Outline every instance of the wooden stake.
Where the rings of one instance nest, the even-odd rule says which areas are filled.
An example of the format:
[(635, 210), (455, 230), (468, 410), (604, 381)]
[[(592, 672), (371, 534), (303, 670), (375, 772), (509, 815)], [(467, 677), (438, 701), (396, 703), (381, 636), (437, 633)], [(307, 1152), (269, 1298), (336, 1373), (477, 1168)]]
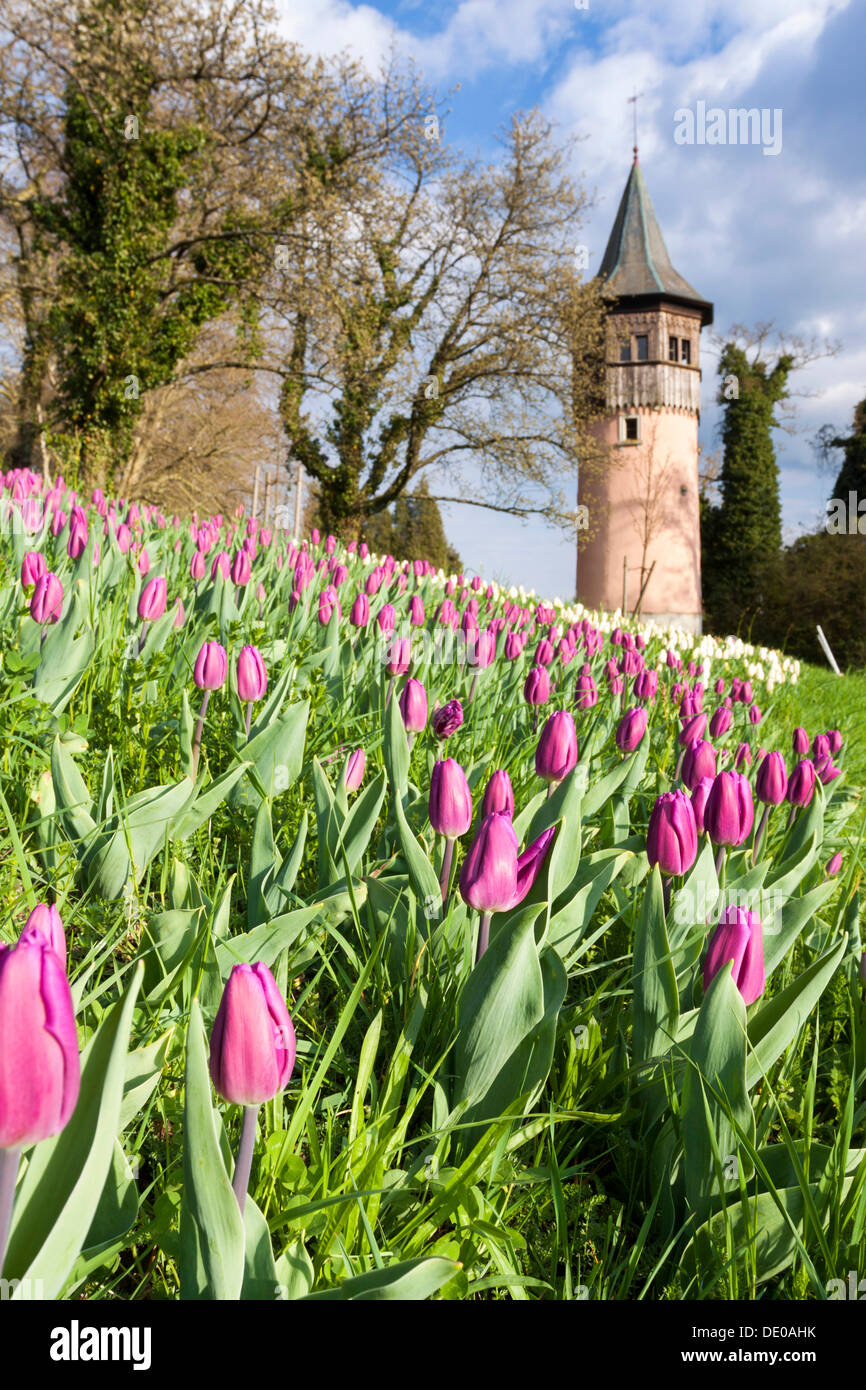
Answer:
[(252, 508), (252, 517), (257, 519), (258, 507), (260, 468), (258, 463), (255, 468), (253, 497)]
[(654, 569), (656, 561), (654, 560), (643, 582), (638, 598), (637, 603), (633, 612), (632, 616), (636, 616), (639, 614), (643, 598)]

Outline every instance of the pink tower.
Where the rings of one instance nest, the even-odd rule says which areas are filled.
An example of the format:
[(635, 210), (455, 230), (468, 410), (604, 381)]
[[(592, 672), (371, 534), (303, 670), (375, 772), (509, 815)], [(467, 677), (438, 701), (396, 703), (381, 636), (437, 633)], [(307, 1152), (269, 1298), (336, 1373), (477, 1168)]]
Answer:
[(675, 271), (671, 263), (636, 154), (598, 276), (616, 297), (609, 312), (606, 360), (607, 415), (594, 426), (595, 435), (608, 449), (602, 467), (581, 469), (578, 500), (588, 509), (587, 530), (578, 534), (577, 596), (586, 606), (610, 611), (624, 606), (646, 618), (700, 633), (702, 621), (698, 475), (698, 426), (700, 410), (700, 332), (713, 321), (713, 308)]

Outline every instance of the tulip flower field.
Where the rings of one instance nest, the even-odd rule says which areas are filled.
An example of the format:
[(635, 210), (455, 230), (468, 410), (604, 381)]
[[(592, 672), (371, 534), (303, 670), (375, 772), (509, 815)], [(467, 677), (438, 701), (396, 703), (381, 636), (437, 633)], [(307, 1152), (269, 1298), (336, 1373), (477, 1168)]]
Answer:
[(13, 1299), (162, 1300), (550, 1300), (828, 1298), (866, 1276), (866, 972), (859, 920), (861, 796), (850, 770), (862, 756), (855, 706), (819, 728), (798, 696), (799, 665), (775, 652), (587, 611), (317, 535), (302, 541), (238, 515), (184, 518), (16, 471), (0, 476), (0, 887), (0, 1274)]

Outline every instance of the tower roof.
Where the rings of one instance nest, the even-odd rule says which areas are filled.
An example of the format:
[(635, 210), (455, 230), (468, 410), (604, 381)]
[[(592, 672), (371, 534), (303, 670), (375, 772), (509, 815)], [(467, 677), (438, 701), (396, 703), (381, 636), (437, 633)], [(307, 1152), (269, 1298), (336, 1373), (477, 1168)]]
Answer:
[(598, 275), (620, 299), (666, 298), (701, 309), (703, 326), (713, 322), (713, 304), (707, 301), (673, 268), (638, 161), (636, 156), (625, 188)]

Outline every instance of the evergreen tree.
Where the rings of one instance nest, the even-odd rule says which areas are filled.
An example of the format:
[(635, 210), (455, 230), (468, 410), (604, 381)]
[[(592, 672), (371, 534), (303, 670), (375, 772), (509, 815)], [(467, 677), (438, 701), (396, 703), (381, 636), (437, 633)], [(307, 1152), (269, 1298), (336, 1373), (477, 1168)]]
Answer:
[(364, 527), (364, 537), (373, 552), (392, 554), (396, 559), (425, 560), (448, 572), (461, 569), (461, 558), (447, 540), (438, 504), (430, 496), (426, 480), (421, 480), (412, 494), (401, 494), (395, 505), (393, 515), (389, 510), (368, 517)]
[(835, 437), (830, 441), (831, 447), (843, 449), (844, 453), (844, 461), (836, 480), (833, 495), (834, 499), (841, 499), (847, 507), (850, 493), (856, 493), (858, 502), (866, 499), (866, 398), (855, 407), (852, 435), (845, 437)]
[(726, 407), (722, 429), (723, 463), (720, 480), (721, 506), (703, 508), (702, 531), (704, 604), (707, 623), (716, 632), (748, 628), (765, 610), (778, 567), (782, 544), (778, 470), (771, 432), (777, 423), (774, 413), (776, 404), (787, 397), (787, 380), (796, 363), (793, 356), (782, 353), (772, 367), (759, 356), (751, 358), (736, 342), (727, 342), (719, 360), (719, 374), (722, 379), (718, 400)]

